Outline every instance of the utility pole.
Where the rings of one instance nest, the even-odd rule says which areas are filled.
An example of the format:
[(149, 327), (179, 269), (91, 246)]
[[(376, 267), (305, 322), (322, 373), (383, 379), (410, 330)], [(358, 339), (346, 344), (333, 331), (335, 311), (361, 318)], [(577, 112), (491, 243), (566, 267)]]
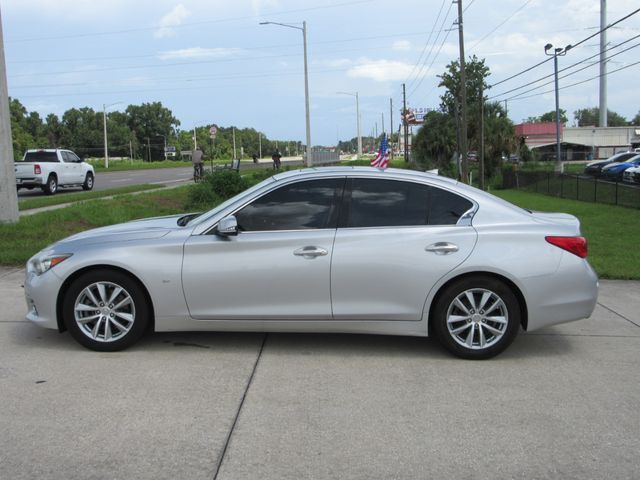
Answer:
[(262, 152), (261, 137), (261, 132), (259, 132), (259, 157), (261, 160), (262, 156)]
[(403, 82), (402, 86), (403, 90), (403, 122), (404, 130), (403, 134), (404, 142), (404, 156), (405, 162), (409, 162), (408, 141), (408, 128), (406, 116), (407, 115), (406, 98), (406, 86)]
[(104, 164), (106, 169), (108, 169), (109, 165), (108, 148), (107, 131), (106, 112), (106, 104), (103, 104), (103, 125), (104, 147)]
[(235, 128), (234, 126), (232, 130), (233, 144), (233, 158), (234, 160), (237, 158), (236, 151), (236, 143), (235, 132)]
[[(393, 146), (393, 143), (391, 137), (393, 133), (394, 129), (393, 128), (393, 100), (394, 99), (390, 98), (390, 142), (391, 146)], [(394, 150), (392, 147), (390, 150), (391, 160), (393, 160), (393, 154)]]
[(505, 114), (508, 118), (508, 101), (506, 98), (504, 101), (505, 113)]
[(606, 54), (607, 34), (605, 29), (606, 27), (606, 0), (600, 0), (600, 46), (599, 95), (599, 127), (607, 127), (608, 120), (607, 117), (607, 79)]
[(385, 125), (384, 118), (384, 114), (382, 111), (381, 116), (381, 126), (382, 134), (386, 133), (385, 132)]
[(459, 52), (460, 50), (460, 84), (461, 122), (460, 145), (460, 152), (462, 156), (462, 183), (468, 183), (467, 141), (467, 129), (466, 96), (466, 83), (465, 62), (464, 45), (463, 22), (463, 15), (462, 0), (457, 0), (458, 12)]
[(479, 164), (479, 177), (480, 175), (479, 184), (481, 190), (485, 190), (485, 173), (484, 150), (484, 98), (483, 87), (484, 79), (480, 86), (480, 141)]
[(8, 95), (4, 49), (1, 13), (0, 16), (0, 223), (16, 223), (19, 217), (15, 173), (13, 162), (13, 149), (10, 118), (10, 109), (8, 99)]

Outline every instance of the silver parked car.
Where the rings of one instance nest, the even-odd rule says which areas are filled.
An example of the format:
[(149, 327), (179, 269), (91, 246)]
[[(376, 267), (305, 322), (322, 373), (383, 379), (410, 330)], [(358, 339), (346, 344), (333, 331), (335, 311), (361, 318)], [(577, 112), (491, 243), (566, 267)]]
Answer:
[(29, 320), (45, 327), (69, 331), (80, 344), (98, 351), (116, 351), (134, 344), (151, 325), (157, 331), (343, 332), (423, 336), (434, 334), (447, 349), (460, 357), (476, 359), (493, 357), (510, 345), (521, 327), (529, 331), (590, 316), (596, 304), (598, 280), (586, 259), (587, 247), (576, 218), (571, 215), (529, 212), (475, 188), (436, 175), (402, 170), (340, 167), (309, 169), (275, 175), (206, 213), (147, 219), (83, 232), (54, 244), (28, 260), (25, 288)]

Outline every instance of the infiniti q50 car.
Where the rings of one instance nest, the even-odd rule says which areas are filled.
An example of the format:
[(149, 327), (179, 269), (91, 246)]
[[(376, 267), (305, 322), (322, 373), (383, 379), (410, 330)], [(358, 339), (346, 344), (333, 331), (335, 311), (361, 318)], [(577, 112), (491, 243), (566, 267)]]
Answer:
[(41, 326), (68, 332), (83, 346), (100, 351), (116, 351), (132, 345), (150, 326), (157, 331), (341, 332), (422, 336), (434, 335), (452, 354), (471, 359), (489, 358), (506, 349), (521, 328), (529, 331), (590, 316), (596, 304), (598, 281), (586, 259), (587, 247), (575, 216), (527, 211), (472, 187), (432, 174), (390, 169), (384, 171), (363, 167), (312, 168), (279, 174), (264, 181), (206, 213), (148, 219), (91, 230), (66, 238), (35, 255), (28, 261), (25, 288), (29, 319)]

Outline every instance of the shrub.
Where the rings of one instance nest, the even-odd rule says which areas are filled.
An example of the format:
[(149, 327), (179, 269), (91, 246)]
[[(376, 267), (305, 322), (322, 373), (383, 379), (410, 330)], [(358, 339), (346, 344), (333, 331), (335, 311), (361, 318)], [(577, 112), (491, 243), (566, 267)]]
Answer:
[(212, 172), (207, 172), (201, 182), (192, 186), (189, 191), (188, 199), (186, 207), (195, 209), (210, 208), (221, 201), (225, 200), (245, 190), (249, 187), (249, 183), (235, 170), (215, 170)]

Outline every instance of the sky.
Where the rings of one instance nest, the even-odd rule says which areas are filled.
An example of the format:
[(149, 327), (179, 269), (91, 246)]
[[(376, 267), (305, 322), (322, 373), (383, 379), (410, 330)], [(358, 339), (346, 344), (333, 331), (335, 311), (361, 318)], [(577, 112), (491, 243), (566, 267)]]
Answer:
[[(68, 108), (88, 106), (97, 110), (123, 110), (130, 104), (159, 101), (179, 119), (183, 130), (214, 123), (224, 127), (253, 127), (273, 139), (305, 140), (305, 124), (302, 21), (306, 21), (312, 145), (331, 145), (356, 136), (356, 105), (354, 92), (358, 92), (362, 136), (378, 132), (389, 131), (392, 101), (394, 130), (399, 126), (403, 82), (406, 86), (407, 106), (418, 108), (438, 108), (442, 92), (437, 77), (450, 61), (458, 59), (457, 5), (446, 0), (105, 0), (0, 0), (9, 95), (20, 100), (30, 112), (63, 114)], [(514, 123), (555, 109), (553, 87), (552, 76), (524, 88), (519, 87), (553, 73), (553, 60), (509, 80), (512, 76), (547, 59), (543, 47), (550, 42), (555, 47), (577, 44), (599, 30), (601, 0), (462, 0), (465, 54), (484, 58), (490, 70), (488, 97), (505, 103)], [(608, 108), (630, 119), (640, 111), (640, 90), (637, 86), (640, 62), (640, 12), (607, 30), (609, 53), (607, 89)], [(597, 35), (557, 59), (560, 69), (579, 64), (560, 73), (560, 107), (568, 111), (571, 126), (575, 110), (599, 105), (598, 59), (599, 39)], [(640, 8), (638, 0), (607, 0), (607, 22), (612, 23)], [(289, 24), (299, 28), (259, 24), (266, 21)]]

